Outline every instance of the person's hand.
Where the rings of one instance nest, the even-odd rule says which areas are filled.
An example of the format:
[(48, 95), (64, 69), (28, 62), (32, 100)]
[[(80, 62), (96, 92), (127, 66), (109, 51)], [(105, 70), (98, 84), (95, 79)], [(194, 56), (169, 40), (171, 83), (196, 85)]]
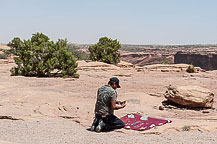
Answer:
[(116, 101), (116, 104), (121, 105), (121, 101)]
[(121, 106), (122, 106), (123, 109), (126, 105), (127, 105), (125, 101)]
[(122, 105), (126, 103), (126, 101), (122, 101), (124, 102), (120, 102), (120, 105)]

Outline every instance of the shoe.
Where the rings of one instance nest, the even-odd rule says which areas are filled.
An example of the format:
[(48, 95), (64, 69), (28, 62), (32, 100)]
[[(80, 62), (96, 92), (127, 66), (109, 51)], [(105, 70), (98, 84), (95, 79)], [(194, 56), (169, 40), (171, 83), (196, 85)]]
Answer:
[(96, 132), (100, 132), (105, 128), (105, 124), (101, 118), (99, 121), (99, 123), (95, 130)]
[(95, 131), (98, 121), (98, 120), (99, 119), (95, 118), (90, 129), (90, 131)]
[(95, 131), (96, 127), (95, 125), (92, 125), (90, 129), (90, 131)]

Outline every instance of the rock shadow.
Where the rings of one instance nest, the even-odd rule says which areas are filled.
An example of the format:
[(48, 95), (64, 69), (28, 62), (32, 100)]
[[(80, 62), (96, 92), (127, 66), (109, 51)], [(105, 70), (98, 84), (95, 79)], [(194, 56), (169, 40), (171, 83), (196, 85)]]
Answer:
[(189, 107), (183, 106), (172, 101), (168, 100), (164, 100), (163, 102), (162, 100), (162, 106), (163, 104), (164, 108), (169, 109), (173, 109), (188, 110), (192, 110), (199, 111), (204, 110), (215, 109), (213, 108), (196, 107)]

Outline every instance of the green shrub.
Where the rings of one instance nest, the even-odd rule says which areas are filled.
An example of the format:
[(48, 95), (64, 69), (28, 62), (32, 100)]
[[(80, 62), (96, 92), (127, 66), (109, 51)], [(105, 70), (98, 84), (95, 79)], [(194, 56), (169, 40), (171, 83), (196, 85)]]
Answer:
[(193, 65), (189, 65), (187, 69), (186, 68), (186, 72), (191, 73), (196, 73), (196, 70)]
[(3, 50), (4, 53), (8, 56), (14, 55), (15, 53), (14, 49), (9, 49), (7, 50)]
[(92, 46), (90, 46), (88, 50), (90, 51), (90, 59), (96, 61), (101, 61), (110, 64), (116, 64), (120, 62), (120, 55), (119, 50), (121, 47), (121, 43), (120, 45), (119, 41), (110, 39), (111, 38), (103, 37), (101, 38), (100, 38), (98, 43)]
[(7, 59), (8, 55), (4, 53), (1, 53), (0, 55), (0, 59)]
[(73, 53), (74, 57), (78, 60), (90, 60), (90, 55), (82, 51), (76, 46), (72, 44), (68, 44), (67, 47), (67, 49), (68, 51)]
[(164, 60), (160, 63), (163, 64), (171, 64), (171, 60), (168, 58), (167, 58), (163, 59)]
[(190, 131), (191, 129), (191, 127), (189, 126), (183, 126), (182, 129), (184, 131)]
[[(68, 52), (66, 48), (67, 42), (68, 41), (59, 39), (56, 43), (52, 41), (50, 41), (48, 37), (45, 35), (41, 33), (36, 33), (28, 40), (20, 40), (20, 38), (15, 38), (8, 44), (14, 51), (15, 56), (14, 59), (17, 66), (12, 68), (11, 71), (11, 75), (18, 76), (16, 75), (31, 76), (36, 76), (43, 77), (50, 76), (59, 75), (63, 77), (80, 77), (78, 76), (80, 75), (76, 74), (77, 70), (77, 65), (76, 61), (73, 56), (72, 53)], [(55, 71), (56, 73), (53, 72)]]

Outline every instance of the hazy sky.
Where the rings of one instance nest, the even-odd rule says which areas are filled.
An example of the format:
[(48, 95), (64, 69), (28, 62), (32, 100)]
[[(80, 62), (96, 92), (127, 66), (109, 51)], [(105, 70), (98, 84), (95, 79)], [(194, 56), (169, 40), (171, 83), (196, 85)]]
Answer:
[(8, 43), (13, 37), (17, 36), (23, 39), (30, 38), (33, 33), (37, 32), (41, 32), (49, 36), (52, 40), (56, 40), (59, 38), (67, 38), (69, 42), (76, 43), (96, 43), (100, 37), (105, 36), (109, 37), (113, 39), (118, 39), (121, 43), (136, 44), (217, 44), (217, 0), (0, 0), (0, 43)]

